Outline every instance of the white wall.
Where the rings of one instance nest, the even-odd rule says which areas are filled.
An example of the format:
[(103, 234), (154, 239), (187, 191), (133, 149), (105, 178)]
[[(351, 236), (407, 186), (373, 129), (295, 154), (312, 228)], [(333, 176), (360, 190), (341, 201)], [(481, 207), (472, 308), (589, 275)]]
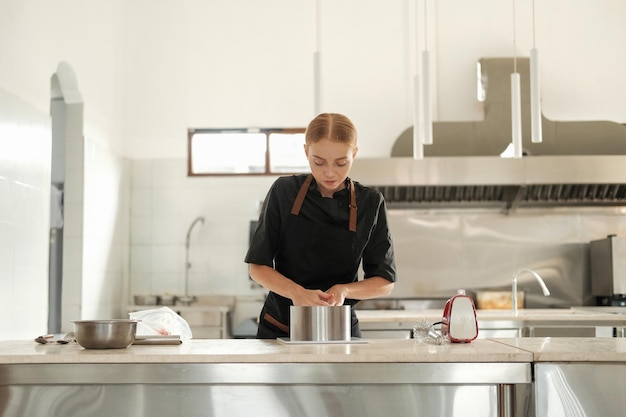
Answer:
[(109, 143), (114, 150), (121, 152), (124, 141), (122, 124), (124, 117), (123, 101), (124, 83), (122, 61), (122, 47), (126, 33), (123, 22), (125, 1), (117, 0), (102, 2), (71, 0), (48, 1), (44, 0), (0, 0), (0, 87), (21, 98), (44, 113), (49, 113), (50, 99), (50, 78), (61, 61), (67, 61), (75, 71), (85, 104), (85, 130), (93, 139)]
[[(101, 143), (86, 138), (85, 149), (85, 193), (82, 277), (81, 306), (79, 317), (83, 319), (128, 318), (123, 307), (127, 298), (128, 280), (129, 204), (130, 164), (128, 160), (121, 158)], [(65, 332), (72, 328), (65, 320)]]
[(50, 195), (51, 129), (50, 117), (0, 88), (0, 293), (2, 297), (0, 304), (0, 339), (14, 339), (33, 338), (46, 333), (48, 305), (48, 254)]
[[(185, 131), (188, 127), (303, 126), (313, 115), (313, 55), (317, 48), (316, 1), (255, 0), (155, 2), (151, 0), (92, 2), (73, 0), (0, 0), (0, 86), (47, 112), (49, 96), (49, 77), (60, 60), (68, 61), (76, 71), (85, 101), (86, 130), (94, 140), (106, 141), (114, 152), (133, 158), (186, 157)], [(396, 137), (412, 123), (412, 85), (417, 51), (424, 43), (423, 27), (414, 25), (423, 3), (406, 0), (321, 1), (322, 110), (347, 112), (356, 122), (360, 132), (362, 156), (387, 156)], [(626, 90), (620, 87), (626, 64), (620, 40), (626, 39), (626, 3), (620, 0), (556, 0), (536, 3), (536, 44), (540, 51), (544, 115), (557, 120), (609, 120), (626, 122)], [(435, 120), (445, 121), (481, 119), (482, 108), (475, 98), (475, 64), (481, 57), (513, 55), (512, 2), (497, 0), (428, 0), (428, 47), (432, 54)], [(517, 0), (517, 54), (527, 56), (532, 44), (532, 0)]]
[(265, 198), (266, 191), (275, 177), (237, 178), (186, 178), (186, 161), (178, 159), (161, 159), (156, 160), (135, 160), (132, 166), (130, 217), (130, 295), (141, 294), (184, 294), (184, 285), (186, 250), (185, 246), (186, 236), (193, 221), (201, 215), (205, 218), (204, 224), (195, 224), (190, 236), (189, 261), (191, 265), (189, 272), (189, 293), (194, 294), (231, 294), (250, 295), (259, 294), (251, 286), (247, 273), (247, 265), (243, 261), (247, 249), (249, 234), (249, 221), (258, 219), (260, 202)]
[[(313, 55), (316, 49), (315, 1), (267, 1), (237, 0), (226, 2), (182, 2), (165, 4), (145, 0), (132, 2), (128, 11), (129, 36), (126, 53), (126, 129), (130, 158), (186, 157), (184, 133), (188, 127), (304, 126), (313, 115)], [(335, 0), (322, 2), (321, 37), (323, 110), (345, 112), (353, 118), (360, 132), (360, 156), (387, 156), (397, 136), (412, 124), (412, 77), (415, 71), (416, 43), (421, 51), (424, 41), (423, 26), (415, 28), (415, 14), (423, 14), (421, 0), (416, 13), (414, 0)], [(621, 75), (626, 73), (626, 57), (619, 53), (626, 35), (626, 2), (619, 0), (553, 0), (536, 2), (536, 47), (540, 50), (543, 111), (546, 117), (556, 120), (609, 120), (626, 123), (626, 92)], [(483, 107), (476, 99), (476, 63), (482, 57), (509, 57), (513, 55), (513, 1), (491, 0), (428, 0), (428, 42), (432, 64), (435, 121), (482, 120)], [(532, 44), (532, 0), (516, 0), (516, 54), (528, 57)]]
[[(127, 278), (124, 267), (128, 237), (128, 209), (119, 196), (128, 194), (128, 169), (123, 180), (114, 182), (123, 170), (124, 161), (122, 157), (124, 138), (122, 132), (123, 112), (122, 46), (125, 35), (123, 1), (97, 3), (68, 0), (50, 2), (39, 0), (0, 0), (0, 88), (13, 94), (44, 115), (49, 113), (51, 94), (51, 77), (61, 61), (67, 61), (74, 70), (84, 102), (84, 132), (87, 137), (87, 145), (73, 146), (73, 150), (80, 150), (80, 159), (70, 154), (70, 170), (76, 174), (67, 178), (66, 185), (72, 192), (66, 194), (66, 243), (64, 264), (73, 266), (64, 271), (62, 332), (71, 330), (70, 320), (96, 316), (105, 318), (121, 314), (123, 280)], [(13, 297), (20, 300), (19, 305), (9, 304), (10, 311), (24, 310), (24, 320), (20, 321), (21, 337), (42, 334), (47, 331), (47, 231), (38, 244), (43, 245), (46, 252), (45, 269), (40, 271), (37, 279), (46, 285), (36, 285), (26, 280), (22, 282), (35, 288), (31, 297)], [(0, 252), (11, 255), (23, 242), (9, 240), (3, 235)], [(15, 124), (21, 135), (28, 134), (19, 119), (12, 120), (13, 114), (2, 113), (6, 120)], [(29, 213), (35, 205), (25, 203), (10, 208), (16, 211), (15, 215)], [(108, 194), (110, 187), (99, 187), (100, 177), (116, 184), (115, 190)], [(125, 233), (119, 233), (120, 211), (126, 220)], [(6, 189), (0, 189), (0, 201), (13, 198)], [(50, 171), (50, 156), (38, 169)], [(3, 326), (0, 338), (17, 336), (13, 331), (5, 334)], [(38, 309), (27, 309), (25, 303), (37, 302)], [(111, 161), (107, 163), (97, 163), (106, 154)], [(38, 214), (48, 219), (49, 208)], [(15, 284), (11, 280), (3, 281), (3, 285)], [(101, 198), (114, 205), (103, 204)], [(112, 232), (100, 233), (101, 228)], [(78, 167), (71, 164), (80, 160)], [(127, 238), (122, 244), (120, 236)], [(87, 173), (83, 162), (87, 161)]]

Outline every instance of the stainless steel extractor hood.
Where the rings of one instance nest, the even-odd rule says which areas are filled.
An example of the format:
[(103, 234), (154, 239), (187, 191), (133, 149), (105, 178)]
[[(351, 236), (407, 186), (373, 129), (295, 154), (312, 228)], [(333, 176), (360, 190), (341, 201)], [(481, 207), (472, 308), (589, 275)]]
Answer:
[(350, 176), (362, 184), (376, 188), (384, 194), (389, 208), (441, 208), (494, 207), (510, 210), (520, 207), (565, 206), (626, 206), (626, 155), (589, 156), (528, 156), (521, 158), (505, 158), (488, 156), (468, 157), (427, 157), (419, 160), (408, 157), (372, 158), (355, 158)]
[(518, 59), (518, 70), (521, 74), (522, 84), (523, 146), (526, 155), (522, 158), (501, 158), (500, 156), (511, 143), (510, 75), (514, 67), (513, 58), (484, 58), (479, 61), (481, 78), (485, 92), (484, 121), (442, 121), (433, 123), (434, 143), (423, 147), (424, 159), (413, 159), (413, 127), (408, 128), (396, 138), (389, 158), (355, 158), (351, 175), (355, 180), (378, 189), (383, 193), (390, 208), (437, 207), (451, 208), (482, 207), (497, 207), (508, 211), (519, 207), (562, 206), (626, 206), (626, 126), (615, 122), (603, 121), (555, 121), (542, 117), (543, 142), (532, 143), (528, 134), (530, 130), (529, 71), (528, 59)]

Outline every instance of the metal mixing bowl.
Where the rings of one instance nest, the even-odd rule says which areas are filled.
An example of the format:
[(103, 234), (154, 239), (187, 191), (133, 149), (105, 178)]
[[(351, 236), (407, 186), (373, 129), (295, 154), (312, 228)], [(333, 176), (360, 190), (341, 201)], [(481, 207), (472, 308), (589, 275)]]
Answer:
[(78, 344), (87, 349), (117, 349), (126, 348), (134, 342), (138, 320), (122, 319), (112, 319), (110, 320), (79, 320), (73, 321), (75, 337)]

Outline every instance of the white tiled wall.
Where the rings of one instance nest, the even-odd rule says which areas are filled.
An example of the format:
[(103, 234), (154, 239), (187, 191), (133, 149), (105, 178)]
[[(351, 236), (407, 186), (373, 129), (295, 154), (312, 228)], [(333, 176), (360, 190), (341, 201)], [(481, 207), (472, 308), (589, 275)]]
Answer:
[(48, 255), (50, 194), (51, 126), (49, 115), (44, 114), (19, 99), (0, 89), (0, 297), (0, 340), (32, 338), (47, 332), (48, 284)]
[(190, 226), (198, 216), (206, 217), (203, 225), (199, 223), (192, 229), (189, 256), (189, 292), (193, 294), (229, 294), (242, 295), (257, 294), (260, 290), (251, 288), (246, 265), (243, 260), (248, 246), (249, 222), (257, 219), (259, 206), (275, 177), (186, 177), (187, 161), (183, 159), (132, 160), (130, 211), (131, 215), (130, 280), (130, 294), (182, 294), (184, 290), (185, 262), (185, 240)]
[(127, 318), (124, 300), (128, 288), (126, 271), (128, 264), (128, 217), (129, 167), (128, 160), (121, 158), (104, 145), (88, 138), (85, 141), (85, 160), (84, 219), (81, 309), (81, 319)]

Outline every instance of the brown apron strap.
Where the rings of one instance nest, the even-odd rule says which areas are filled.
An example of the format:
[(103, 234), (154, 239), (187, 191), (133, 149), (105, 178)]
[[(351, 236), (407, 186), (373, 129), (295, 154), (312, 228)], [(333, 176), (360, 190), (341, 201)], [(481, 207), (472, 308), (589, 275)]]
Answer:
[(263, 317), (264, 319), (265, 320), (279, 329), (287, 333), (289, 333), (289, 327), (286, 325), (280, 322), (268, 313), (265, 313)]
[(350, 202), (349, 225), (349, 230), (352, 232), (356, 232), (357, 228), (356, 229), (357, 219), (357, 207), (355, 190), (353, 181), (350, 178)]
[(300, 188), (292, 207), (291, 214), (298, 215), (305, 198), (308, 190), (313, 178), (311, 174), (309, 174)]
[[(291, 214), (298, 216), (307, 193), (313, 178), (311, 174), (309, 174), (300, 188), (297, 195), (291, 210)], [(356, 232), (357, 216), (357, 209), (356, 196), (354, 184), (350, 178), (350, 193), (349, 216), (349, 231)]]

